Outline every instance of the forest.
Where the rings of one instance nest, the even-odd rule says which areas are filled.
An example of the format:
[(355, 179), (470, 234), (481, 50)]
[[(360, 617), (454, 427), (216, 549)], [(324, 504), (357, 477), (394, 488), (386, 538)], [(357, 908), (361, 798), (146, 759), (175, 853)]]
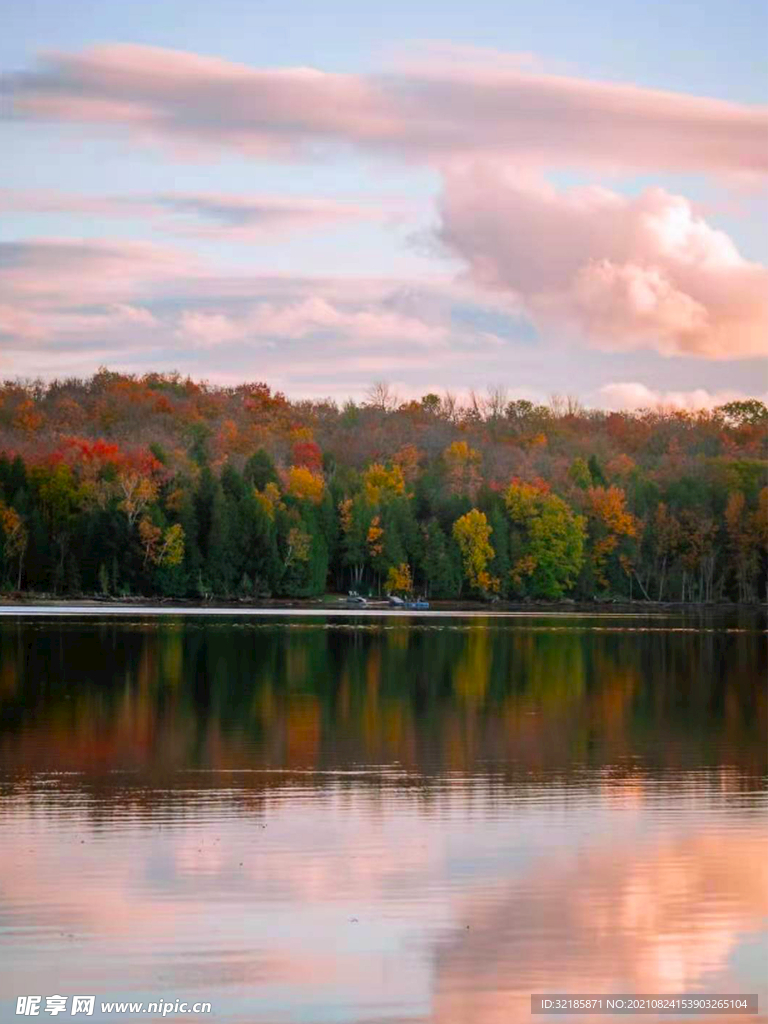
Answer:
[(6, 595), (261, 601), (273, 598), (309, 598), (353, 589), (363, 594), (422, 594), (433, 600), (711, 602), (752, 603), (768, 599), (768, 408), (756, 399), (729, 402), (711, 411), (644, 410), (629, 413), (586, 409), (573, 399), (554, 397), (545, 405), (508, 397), (503, 387), (461, 401), (449, 393), (401, 402), (385, 383), (372, 386), (364, 401), (292, 400), (261, 382), (224, 387), (171, 374), (127, 375), (103, 369), (87, 380), (5, 381), (0, 387), (0, 586)]

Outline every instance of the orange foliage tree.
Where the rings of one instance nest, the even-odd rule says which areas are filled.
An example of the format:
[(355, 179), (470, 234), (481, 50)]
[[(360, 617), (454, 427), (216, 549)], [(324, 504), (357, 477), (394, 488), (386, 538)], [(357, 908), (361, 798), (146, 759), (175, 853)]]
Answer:
[(641, 534), (641, 523), (626, 507), (626, 495), (622, 487), (591, 487), (587, 492), (587, 514), (592, 540), (592, 567), (595, 580), (600, 587), (607, 588), (609, 560), (617, 552), (616, 564), (631, 582), (633, 577), (636, 546), (623, 545), (624, 550), (616, 552), (622, 541), (636, 540)]
[(16, 510), (0, 500), (0, 531), (2, 532), (3, 552), (7, 562), (17, 560), (17, 577), (16, 588), (21, 590), (22, 571), (24, 555), (26, 551), (29, 538), (29, 533), (21, 517)]

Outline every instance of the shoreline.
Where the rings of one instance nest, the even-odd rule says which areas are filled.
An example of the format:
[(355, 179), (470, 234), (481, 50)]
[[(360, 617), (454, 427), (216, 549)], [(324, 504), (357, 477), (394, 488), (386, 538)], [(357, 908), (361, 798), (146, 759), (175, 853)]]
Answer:
[(534, 602), (499, 602), (492, 605), (478, 602), (431, 601), (429, 609), (406, 609), (389, 606), (383, 599), (362, 607), (345, 605), (343, 596), (312, 599), (277, 599), (257, 603), (251, 602), (223, 601), (208, 603), (187, 599), (158, 600), (149, 598), (103, 599), (96, 597), (58, 598), (48, 595), (35, 595), (28, 598), (19, 596), (0, 597), (0, 616), (71, 615), (119, 615), (142, 614), (156, 616), (187, 614), (197, 616), (275, 616), (314, 617), (328, 616), (353, 617), (481, 617), (533, 617), (545, 615), (610, 616), (651, 616), (679, 614), (689, 615), (719, 613), (766, 612), (765, 604), (740, 604), (730, 603), (708, 604), (671, 602), (603, 601), (586, 602), (568, 601)]

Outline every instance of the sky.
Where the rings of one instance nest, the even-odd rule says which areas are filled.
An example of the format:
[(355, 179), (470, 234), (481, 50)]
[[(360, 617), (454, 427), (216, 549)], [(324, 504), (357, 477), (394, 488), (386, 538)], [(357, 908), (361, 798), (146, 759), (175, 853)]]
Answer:
[(663, 404), (692, 409), (768, 392), (768, 201), (768, 109), (766, 105), (768, 9), (762, 2), (669, 2), (649, 0), (525, 3), (495, 0), (369, 4), (325, 0), (184, 2), (5, 0), (0, 58), (0, 377), (86, 376), (101, 366), (136, 373), (174, 370), (221, 384), (260, 379), (294, 397), (360, 397), (379, 379), (405, 399), (429, 392), (505, 389), (511, 399), (572, 395), (589, 405), (623, 409)]

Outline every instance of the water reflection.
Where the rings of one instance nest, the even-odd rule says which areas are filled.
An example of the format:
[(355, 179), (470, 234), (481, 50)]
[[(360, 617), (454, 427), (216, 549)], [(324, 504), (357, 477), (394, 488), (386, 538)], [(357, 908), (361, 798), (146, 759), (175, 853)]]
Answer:
[(102, 999), (207, 998), (223, 1020), (504, 1022), (528, 1019), (531, 991), (764, 991), (767, 890), (765, 826), (766, 651), (757, 625), (749, 621), (732, 633), (714, 623), (690, 632), (603, 630), (601, 622), (532, 620), (515, 623), (285, 623), (135, 620), (0, 622), (0, 1001), (25, 992), (96, 992)]
[(3, 725), (0, 735), (0, 764), (6, 771), (50, 768), (99, 772), (120, 767), (156, 774), (179, 768), (314, 767), (395, 762), (432, 777), (448, 770), (510, 773), (560, 771), (570, 774), (597, 765), (646, 764), (653, 768), (728, 763), (759, 772), (765, 764), (767, 650), (760, 632), (602, 632), (580, 625), (547, 629), (533, 622), (499, 627), (488, 621), (436, 626), (319, 624), (250, 624), (226, 621), (120, 622), (5, 622), (0, 623), (0, 691)]

